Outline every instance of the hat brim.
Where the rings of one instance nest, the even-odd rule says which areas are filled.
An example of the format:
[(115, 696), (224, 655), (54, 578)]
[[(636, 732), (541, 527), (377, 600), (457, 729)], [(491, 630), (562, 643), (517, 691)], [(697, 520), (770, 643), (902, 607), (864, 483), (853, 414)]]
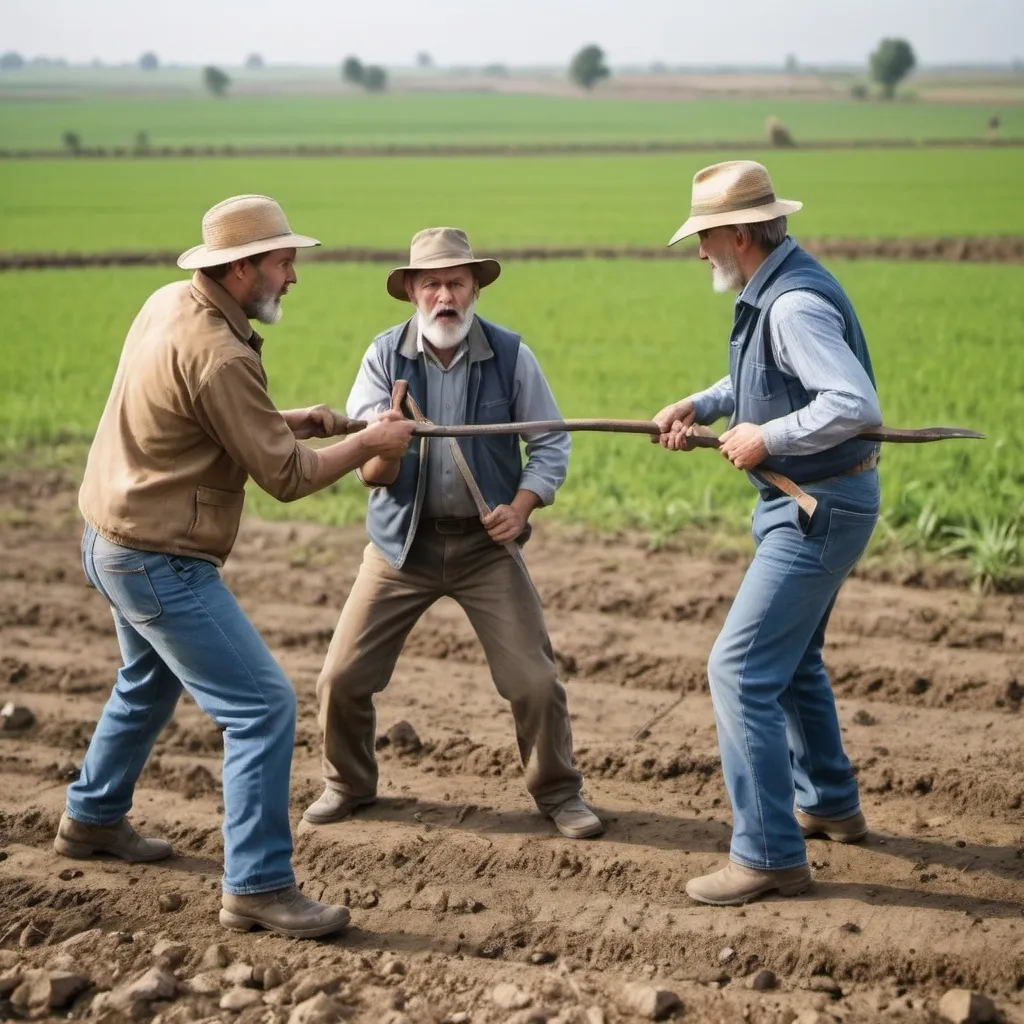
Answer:
[(500, 276), (501, 266), (497, 260), (486, 258), (468, 260), (464, 259), (442, 259), (426, 262), (419, 265), (395, 268), (389, 272), (386, 285), (388, 294), (401, 301), (410, 301), (405, 289), (405, 273), (436, 269), (442, 269), (461, 266), (473, 266), (479, 287), (483, 288), (491, 284)]
[(668, 242), (668, 246), (674, 245), (678, 242), (701, 231), (717, 227), (747, 223), (757, 223), (771, 220), (797, 212), (803, 207), (802, 201), (777, 200), (773, 203), (747, 209), (715, 214), (692, 216), (681, 226)]
[(177, 266), (182, 269), (194, 270), (226, 264), (247, 257), (285, 248), (306, 248), (320, 246), (320, 242), (313, 238), (292, 233), (285, 234), (257, 240), (238, 246), (220, 249), (214, 249), (202, 244), (192, 247), (177, 258)]

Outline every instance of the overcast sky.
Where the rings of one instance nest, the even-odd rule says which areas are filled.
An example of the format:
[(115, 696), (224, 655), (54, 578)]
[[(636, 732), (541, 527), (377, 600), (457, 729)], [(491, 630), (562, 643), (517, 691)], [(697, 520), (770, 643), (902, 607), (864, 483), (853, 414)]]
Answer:
[(410, 64), (419, 50), (428, 51), (438, 64), (563, 64), (582, 43), (595, 42), (604, 47), (612, 65), (661, 61), (671, 64), (780, 64), (790, 52), (806, 63), (858, 63), (885, 34), (909, 38), (921, 63), (1004, 62), (1024, 57), (1024, 0), (681, 0), (237, 0), (0, 0), (0, 51), (14, 49), (28, 56), (61, 56), (78, 63), (96, 58), (109, 62), (135, 60), (145, 50), (155, 50), (163, 62), (239, 64), (249, 52), (259, 52), (270, 63), (336, 64), (346, 53), (386, 64)]

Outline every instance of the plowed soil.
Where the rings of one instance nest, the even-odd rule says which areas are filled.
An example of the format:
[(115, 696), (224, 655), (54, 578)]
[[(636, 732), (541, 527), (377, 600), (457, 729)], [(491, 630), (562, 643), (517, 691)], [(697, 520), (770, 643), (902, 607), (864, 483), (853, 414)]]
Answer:
[[(367, 1022), (629, 1021), (641, 1019), (622, 1007), (626, 984), (637, 981), (674, 991), (693, 1021), (935, 1021), (939, 999), (948, 987), (972, 987), (992, 997), (1006, 1020), (1024, 1021), (1024, 597), (977, 597), (963, 588), (861, 575), (848, 582), (835, 611), (827, 653), (850, 755), (857, 767), (872, 835), (858, 847), (808, 841), (816, 884), (807, 895), (718, 910), (692, 905), (682, 891), (687, 878), (724, 863), (731, 828), (705, 674), (705, 659), (743, 571), (743, 560), (684, 550), (648, 551), (636, 538), (599, 536), (543, 520), (527, 549), (567, 688), (585, 794), (608, 822), (603, 839), (566, 841), (535, 811), (524, 789), (508, 709), (493, 690), (479, 646), (459, 608), (439, 603), (417, 627), (378, 706), (380, 731), (407, 720), (421, 739), (418, 747), (381, 746), (382, 800), (350, 821), (316, 829), (298, 822), (303, 808), (320, 790), (314, 683), (338, 613), (362, 556), (363, 530), (247, 521), (224, 575), (295, 683), (300, 706), (292, 790), (296, 872), (308, 893), (352, 906), (353, 927), (333, 940), (316, 943), (223, 932), (219, 925), (221, 734), (187, 699), (161, 738), (139, 785), (132, 820), (142, 831), (172, 840), (177, 856), (158, 866), (60, 860), (51, 848), (67, 778), (78, 767), (119, 663), (109, 610), (81, 576), (74, 488), (60, 473), (10, 473), (0, 478), (0, 698), (32, 709), (36, 724), (0, 736), (0, 1019), (12, 1013), (2, 972), (69, 962), (58, 944), (86, 928), (103, 931), (74, 950), (75, 966), (92, 984), (61, 1016), (88, 1017), (92, 998), (154, 964), (153, 946), (161, 937), (185, 944), (181, 981), (196, 976), (206, 947), (223, 941), (232, 959), (279, 966), (284, 982), (241, 1013), (219, 1008), (221, 993), (181, 993), (144, 1011), (167, 1022), (202, 1019), (287, 1020), (296, 1000), (322, 984), (346, 1019)], [(519, 987), (527, 1009), (499, 1008), (492, 989), (504, 981)], [(778, 987), (758, 992), (748, 984), (762, 968), (775, 972)]]

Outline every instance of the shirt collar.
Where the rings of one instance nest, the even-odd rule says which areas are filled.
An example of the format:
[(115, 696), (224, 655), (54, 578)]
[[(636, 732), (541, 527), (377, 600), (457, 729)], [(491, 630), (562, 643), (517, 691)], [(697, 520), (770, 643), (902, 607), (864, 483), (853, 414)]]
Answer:
[(258, 354), (262, 349), (263, 339), (253, 328), (248, 318), (237, 301), (218, 283), (198, 269), (194, 274), (192, 280), (193, 293), (201, 303), (214, 308), (222, 314), (232, 331), (239, 339), (252, 347)]
[(737, 297), (737, 303), (741, 302), (751, 306), (758, 306), (760, 295), (764, 287), (780, 265), (796, 246), (796, 242), (791, 236), (787, 235), (783, 242), (771, 252), (758, 268)]
[[(459, 348), (456, 358), (460, 357), (463, 352), (468, 352), (469, 362), (476, 362), (493, 358), (494, 354), (478, 316), (474, 316), (473, 323), (467, 336)], [(424, 354), (422, 338), (419, 331), (418, 315), (414, 314), (412, 318), (407, 322), (399, 351), (405, 358), (414, 359), (420, 354)]]

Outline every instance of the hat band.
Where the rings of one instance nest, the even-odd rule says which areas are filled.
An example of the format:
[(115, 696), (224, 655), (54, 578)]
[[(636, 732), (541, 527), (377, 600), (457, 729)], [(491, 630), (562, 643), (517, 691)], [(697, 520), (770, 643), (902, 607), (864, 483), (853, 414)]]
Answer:
[(762, 196), (750, 199), (744, 199), (736, 200), (730, 203), (722, 203), (715, 201), (701, 203), (691, 202), (691, 217), (696, 216), (711, 215), (736, 212), (766, 205), (776, 202), (776, 197), (773, 191)]

